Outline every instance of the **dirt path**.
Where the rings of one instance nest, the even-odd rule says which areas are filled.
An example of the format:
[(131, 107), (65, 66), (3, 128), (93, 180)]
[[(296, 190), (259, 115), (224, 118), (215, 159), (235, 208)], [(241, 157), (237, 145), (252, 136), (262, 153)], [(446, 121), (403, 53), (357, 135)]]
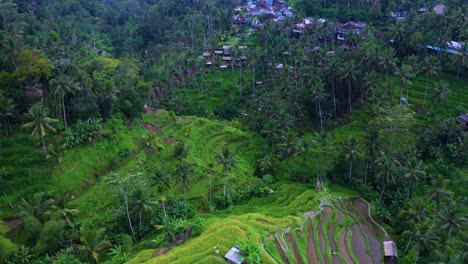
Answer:
[(297, 264), (303, 264), (303, 262), (299, 253), (297, 246), (291, 233), (286, 233), (285, 236), (291, 246), (292, 249), (295, 257), (296, 261)]
[[(376, 238), (374, 234), (371, 230), (369, 226), (372, 222), (370, 219), (368, 213), (368, 205), (363, 201), (359, 199), (353, 199), (348, 202), (348, 209), (350, 212), (354, 212), (354, 216), (356, 217), (361, 224), (362, 230), (366, 236), (368, 241), (372, 256), (374, 261), (380, 262), (381, 258), (381, 251), (382, 251), (380, 243)], [(356, 202), (360, 206), (360, 210), (353, 206)], [(368, 216), (366, 219), (365, 215)]]
[(353, 263), (353, 261), (348, 251), (346, 244), (346, 237), (348, 233), (347, 229), (343, 231), (339, 237), (339, 241), (338, 241), (340, 249), (340, 251), (347, 264), (349, 264)]
[(275, 245), (279, 254), (280, 254), (280, 256), (283, 262), (287, 264), (290, 264), (289, 260), (286, 257), (282, 247), (281, 246), (278, 240), (278, 237), (275, 236)]
[(369, 264), (373, 263), (372, 258), (366, 253), (367, 249), (366, 244), (366, 240), (363, 234), (362, 234), (358, 224), (357, 223), (352, 226), (352, 235), (351, 239), (352, 249), (354, 253), (359, 261), (359, 263), (364, 263)]
[(308, 219), (307, 236), (308, 240), (307, 245), (307, 262), (310, 264), (318, 264), (319, 262), (317, 256), (317, 254), (315, 250), (314, 233), (313, 227), (312, 220)]
[(320, 220), (318, 227), (318, 230), (317, 230), (319, 234), (320, 249), (321, 255), (323, 259), (323, 263), (326, 263), (327, 258), (326, 255), (326, 245), (324, 235), (325, 235), (322, 230), (324, 230), (322, 228), (327, 221), (330, 216), (331, 212), (331, 208), (329, 207), (325, 207), (323, 211), (325, 212)]

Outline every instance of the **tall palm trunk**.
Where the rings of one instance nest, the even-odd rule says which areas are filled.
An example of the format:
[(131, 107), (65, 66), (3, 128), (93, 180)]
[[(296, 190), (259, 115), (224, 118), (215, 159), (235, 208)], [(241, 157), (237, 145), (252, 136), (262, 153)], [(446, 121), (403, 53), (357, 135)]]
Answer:
[(351, 82), (351, 80), (348, 80), (348, 91), (349, 95), (348, 99), (349, 107), (349, 112), (352, 113), (352, 97), (351, 99), (352, 95)]
[(64, 96), (62, 96), (62, 109), (63, 113), (64, 125), (66, 131), (67, 129), (66, 114), (66, 112), (64, 100)]
[(130, 216), (129, 209), (128, 201), (128, 197), (127, 195), (129, 194), (124, 194), (124, 200), (126, 208), (126, 212), (130, 229), (131, 230), (132, 236), (135, 242), (137, 242), (135, 234), (132, 223)]

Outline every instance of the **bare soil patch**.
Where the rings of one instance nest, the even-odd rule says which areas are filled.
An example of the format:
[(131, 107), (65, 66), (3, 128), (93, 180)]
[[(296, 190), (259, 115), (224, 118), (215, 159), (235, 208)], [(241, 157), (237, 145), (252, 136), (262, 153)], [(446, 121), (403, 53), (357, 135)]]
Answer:
[[(358, 220), (361, 223), (362, 229), (367, 238), (372, 255), (374, 259), (380, 261), (381, 257), (381, 247), (380, 243), (376, 238), (371, 230), (369, 226), (372, 222), (368, 214), (369, 211), (368, 204), (360, 199), (354, 198), (347, 203), (351, 203), (347, 206), (351, 212), (355, 212), (354, 215)], [(355, 205), (355, 208), (351, 204)], [(356, 206), (359, 205), (359, 207)]]
[(165, 139), (163, 143), (167, 145), (170, 145), (174, 143), (174, 138), (170, 137), (169, 137)]
[(286, 257), (282, 247), (281, 246), (278, 240), (278, 237), (275, 237), (275, 245), (277, 249), (277, 251), (278, 251), (283, 262), (287, 264), (290, 264), (289, 260)]
[(157, 109), (156, 112), (158, 114), (160, 114), (164, 112), (164, 109)]
[(346, 244), (346, 236), (348, 233), (347, 229), (346, 231), (345, 229), (344, 231), (339, 237), (339, 241), (338, 241), (341, 253), (347, 264), (348, 263), (353, 263), (353, 261), (348, 251)]
[(384, 235), (382, 229), (377, 225), (374, 222), (369, 215), (369, 207), (367, 203), (360, 198), (352, 198), (351, 200), (353, 204), (360, 212), (365, 218), (368, 223), (372, 226), (372, 229), (375, 235), (379, 236)]
[(9, 231), (8, 232), (6, 235), (10, 238), (14, 235), (15, 235), (18, 230), (18, 227), (22, 224), (22, 220), (19, 218), (14, 219), (8, 220), (4, 222), (6, 226), (7, 226)]
[(352, 226), (352, 236), (351, 238), (352, 250), (356, 256), (359, 261), (359, 263), (373, 263), (372, 259), (366, 252), (367, 249), (366, 244), (366, 240), (363, 234), (362, 234), (358, 224), (357, 223)]
[(296, 244), (291, 233), (286, 233), (285, 236), (291, 246), (292, 249), (295, 257), (296, 259), (296, 263), (301, 264), (303, 264), (303, 262), (300, 255)]
[(314, 235), (314, 231), (312, 222), (309, 218), (308, 222), (307, 233), (308, 242), (307, 243), (307, 262), (310, 264), (317, 264), (319, 263), (315, 249)]
[(143, 123), (145, 124), (143, 125), (148, 131), (153, 132), (155, 131), (155, 126), (151, 124), (147, 123)]

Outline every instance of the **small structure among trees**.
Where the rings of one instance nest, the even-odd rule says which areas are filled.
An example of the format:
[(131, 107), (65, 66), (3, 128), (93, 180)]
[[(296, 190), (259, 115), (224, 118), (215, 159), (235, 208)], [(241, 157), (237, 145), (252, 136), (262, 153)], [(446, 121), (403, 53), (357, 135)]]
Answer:
[(239, 246), (235, 245), (228, 251), (224, 257), (226, 259), (231, 263), (236, 264), (244, 264), (246, 263), (245, 258), (242, 254), (240, 249)]
[(392, 241), (385, 241), (383, 242), (384, 248), (384, 263), (396, 263), (397, 255), (397, 250), (396, 243), (395, 243)]
[(465, 131), (468, 131), (468, 113), (467, 113), (463, 115), (460, 115), (458, 118), (459, 122), (463, 125)]

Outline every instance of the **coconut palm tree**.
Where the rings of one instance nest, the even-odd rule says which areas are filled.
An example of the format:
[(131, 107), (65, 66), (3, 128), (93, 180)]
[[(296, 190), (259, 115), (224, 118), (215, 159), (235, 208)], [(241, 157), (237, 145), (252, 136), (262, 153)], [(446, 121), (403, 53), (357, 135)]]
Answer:
[(93, 263), (99, 263), (99, 252), (106, 248), (110, 247), (110, 243), (104, 240), (104, 234), (105, 230), (104, 228), (96, 229), (81, 227), (80, 232), (81, 235), (80, 240), (82, 242), (84, 250), (86, 251), (89, 260)]
[(22, 128), (29, 128), (33, 127), (33, 132), (32, 130), (31, 137), (32, 137), (38, 134), (41, 138), (43, 147), (45, 154), (47, 154), (46, 141), (45, 136), (46, 138), (46, 130), (50, 130), (56, 133), (56, 129), (51, 126), (51, 124), (59, 122), (57, 121), (59, 120), (48, 117), (48, 109), (39, 104), (35, 104), (29, 109), (28, 114), (29, 118), (33, 120), (27, 123), (22, 126)]
[(360, 159), (362, 155), (360, 151), (360, 145), (359, 141), (350, 135), (348, 138), (347, 144), (344, 147), (346, 160), (350, 161), (349, 162), (349, 180), (351, 180), (352, 176), (353, 161)]
[(447, 240), (449, 240), (453, 231), (460, 232), (464, 230), (464, 227), (467, 220), (463, 215), (463, 211), (459, 209), (463, 206), (459, 206), (452, 201), (444, 204), (441, 211), (438, 214), (441, 224), (441, 229), (447, 230)]
[(172, 187), (172, 181), (169, 173), (168, 172), (163, 170), (164, 171), (156, 171), (155, 175), (152, 178), (157, 189), (159, 193), (159, 200), (161, 204), (163, 210), (164, 222), (167, 222), (167, 214), (166, 210), (165, 203), (167, 200), (167, 196), (168, 192)]
[(186, 210), (187, 208), (187, 188), (191, 181), (192, 183), (192, 177), (191, 179), (190, 175), (192, 171), (192, 166), (189, 162), (185, 161), (183, 163), (179, 165), (176, 169), (176, 176), (182, 183), (182, 184), (184, 191), (184, 204)]
[(366, 93), (371, 93), (372, 102), (373, 106), (373, 111), (376, 112), (375, 107), (375, 91), (378, 87), (380, 80), (377, 74), (374, 70), (371, 71), (366, 73), (364, 77), (364, 85), (367, 91)]
[(450, 198), (452, 196), (452, 192), (448, 191), (447, 188), (449, 181), (448, 179), (444, 179), (441, 175), (439, 175), (432, 179), (431, 184), (428, 186), (427, 191), (427, 197), (435, 201), (436, 205), (436, 209), (439, 209), (442, 199), (446, 198)]
[(324, 70), (324, 73), (327, 79), (331, 82), (332, 86), (332, 92), (334, 111), (335, 116), (337, 112), (336, 102), (335, 87), (335, 80), (339, 73), (340, 66), (338, 64), (338, 60), (333, 57), (328, 61), (326, 62)]
[(425, 221), (423, 222), (414, 224), (412, 228), (402, 233), (403, 237), (408, 238), (408, 244), (406, 250), (411, 242), (414, 241), (418, 257), (419, 256), (421, 249), (429, 249), (441, 239), (436, 235), (434, 225), (431, 221)]
[(386, 82), (388, 82), (388, 73), (390, 69), (396, 65), (395, 51), (390, 47), (386, 48), (384, 48), (380, 51), (379, 58), (379, 65), (385, 70), (386, 76)]
[(446, 101), (447, 101), (448, 97), (449, 89), (449, 85), (448, 83), (444, 81), (440, 81), (440, 82), (435, 84), (434, 95), (433, 93), (434, 103), (436, 104), (440, 104)]
[(234, 157), (227, 147), (223, 146), (221, 150), (221, 151), (216, 154), (217, 160), (215, 163), (215, 166), (221, 165), (223, 167), (222, 171), (224, 179), (224, 184), (223, 191), (225, 207), (227, 206), (226, 193), (227, 195), (227, 175), (230, 169), (238, 167)]
[(135, 193), (134, 196), (133, 207), (132, 212), (138, 214), (139, 220), (139, 228), (141, 233), (142, 231), (142, 217), (143, 213), (150, 212), (151, 214), (154, 210), (154, 208), (158, 203), (159, 202), (155, 200), (154, 201), (151, 193), (146, 192), (142, 189), (138, 189)]
[(375, 160), (377, 167), (377, 171), (376, 178), (380, 183), (381, 194), (380, 195), (380, 201), (382, 201), (387, 185), (395, 181), (394, 173), (397, 168), (401, 166), (401, 164), (392, 154), (388, 154), (382, 151), (379, 158)]
[(175, 144), (173, 152), (173, 157), (178, 161), (179, 165), (181, 165), (183, 161), (187, 158), (189, 149), (190, 147), (189, 145), (183, 142), (177, 142), (179, 143)]
[[(66, 113), (65, 102), (65, 97), (69, 94), (74, 94), (74, 92), (78, 89), (76, 84), (67, 76), (61, 73), (57, 76), (57, 77), (50, 80), (51, 87), (52, 91), (51, 92), (56, 100), (60, 106), (65, 129), (67, 129)], [(58, 113), (57, 116), (61, 116)]]
[(410, 153), (407, 157), (403, 166), (405, 170), (405, 172), (404, 177), (407, 179), (408, 183), (407, 199), (410, 199), (412, 191), (413, 185), (416, 185), (418, 181), (419, 181), (421, 177), (425, 176), (424, 166), (423, 162), (419, 159), (417, 157), (414, 153)]
[[(412, 84), (411, 80), (415, 77), (412, 70), (411, 66), (404, 63), (401, 67), (396, 69), (395, 74), (400, 80), (400, 98), (404, 97), (403, 96), (403, 88), (406, 87), (406, 98), (407, 100), (409, 95), (408, 92), (408, 87)], [(402, 100), (400, 100), (400, 105), (402, 105)]]
[(0, 119), (5, 130), (5, 136), (9, 137), (9, 130), (11, 131), (10, 119), (13, 117), (13, 113), (15, 105), (13, 102), (13, 100), (4, 96), (0, 92)]
[(352, 83), (356, 78), (357, 73), (356, 66), (354, 60), (352, 60), (347, 63), (343, 64), (341, 70), (341, 79), (345, 81), (347, 83), (348, 89), (348, 97), (349, 113), (352, 113)]
[(54, 198), (51, 206), (57, 213), (58, 211), (65, 222), (66, 222), (68, 226), (74, 228), (74, 222), (73, 224), (74, 214), (78, 212), (78, 209), (71, 207), (70, 207), (69, 203), (71, 199), (71, 195), (67, 193), (68, 194), (56, 194)]
[(324, 83), (321, 81), (316, 81), (312, 86), (312, 95), (311, 93), (312, 98), (311, 98), (313, 103), (314, 101), (318, 107), (321, 128), (323, 128), (323, 117), (321, 103), (327, 99), (328, 95), (325, 91), (324, 87)]
[(23, 197), (17, 207), (20, 216), (24, 217), (25, 216), (32, 216), (43, 222), (45, 222), (47, 218), (51, 213), (52, 205), (53, 200), (48, 198), (45, 192), (38, 192), (29, 197), (25, 198)]
[(428, 82), (430, 77), (437, 75), (440, 70), (440, 63), (438, 59), (434, 56), (429, 56), (424, 59), (424, 66), (423, 70), (426, 78), (426, 83), (423, 102), (423, 107), (425, 108), (426, 99), (428, 87)]

